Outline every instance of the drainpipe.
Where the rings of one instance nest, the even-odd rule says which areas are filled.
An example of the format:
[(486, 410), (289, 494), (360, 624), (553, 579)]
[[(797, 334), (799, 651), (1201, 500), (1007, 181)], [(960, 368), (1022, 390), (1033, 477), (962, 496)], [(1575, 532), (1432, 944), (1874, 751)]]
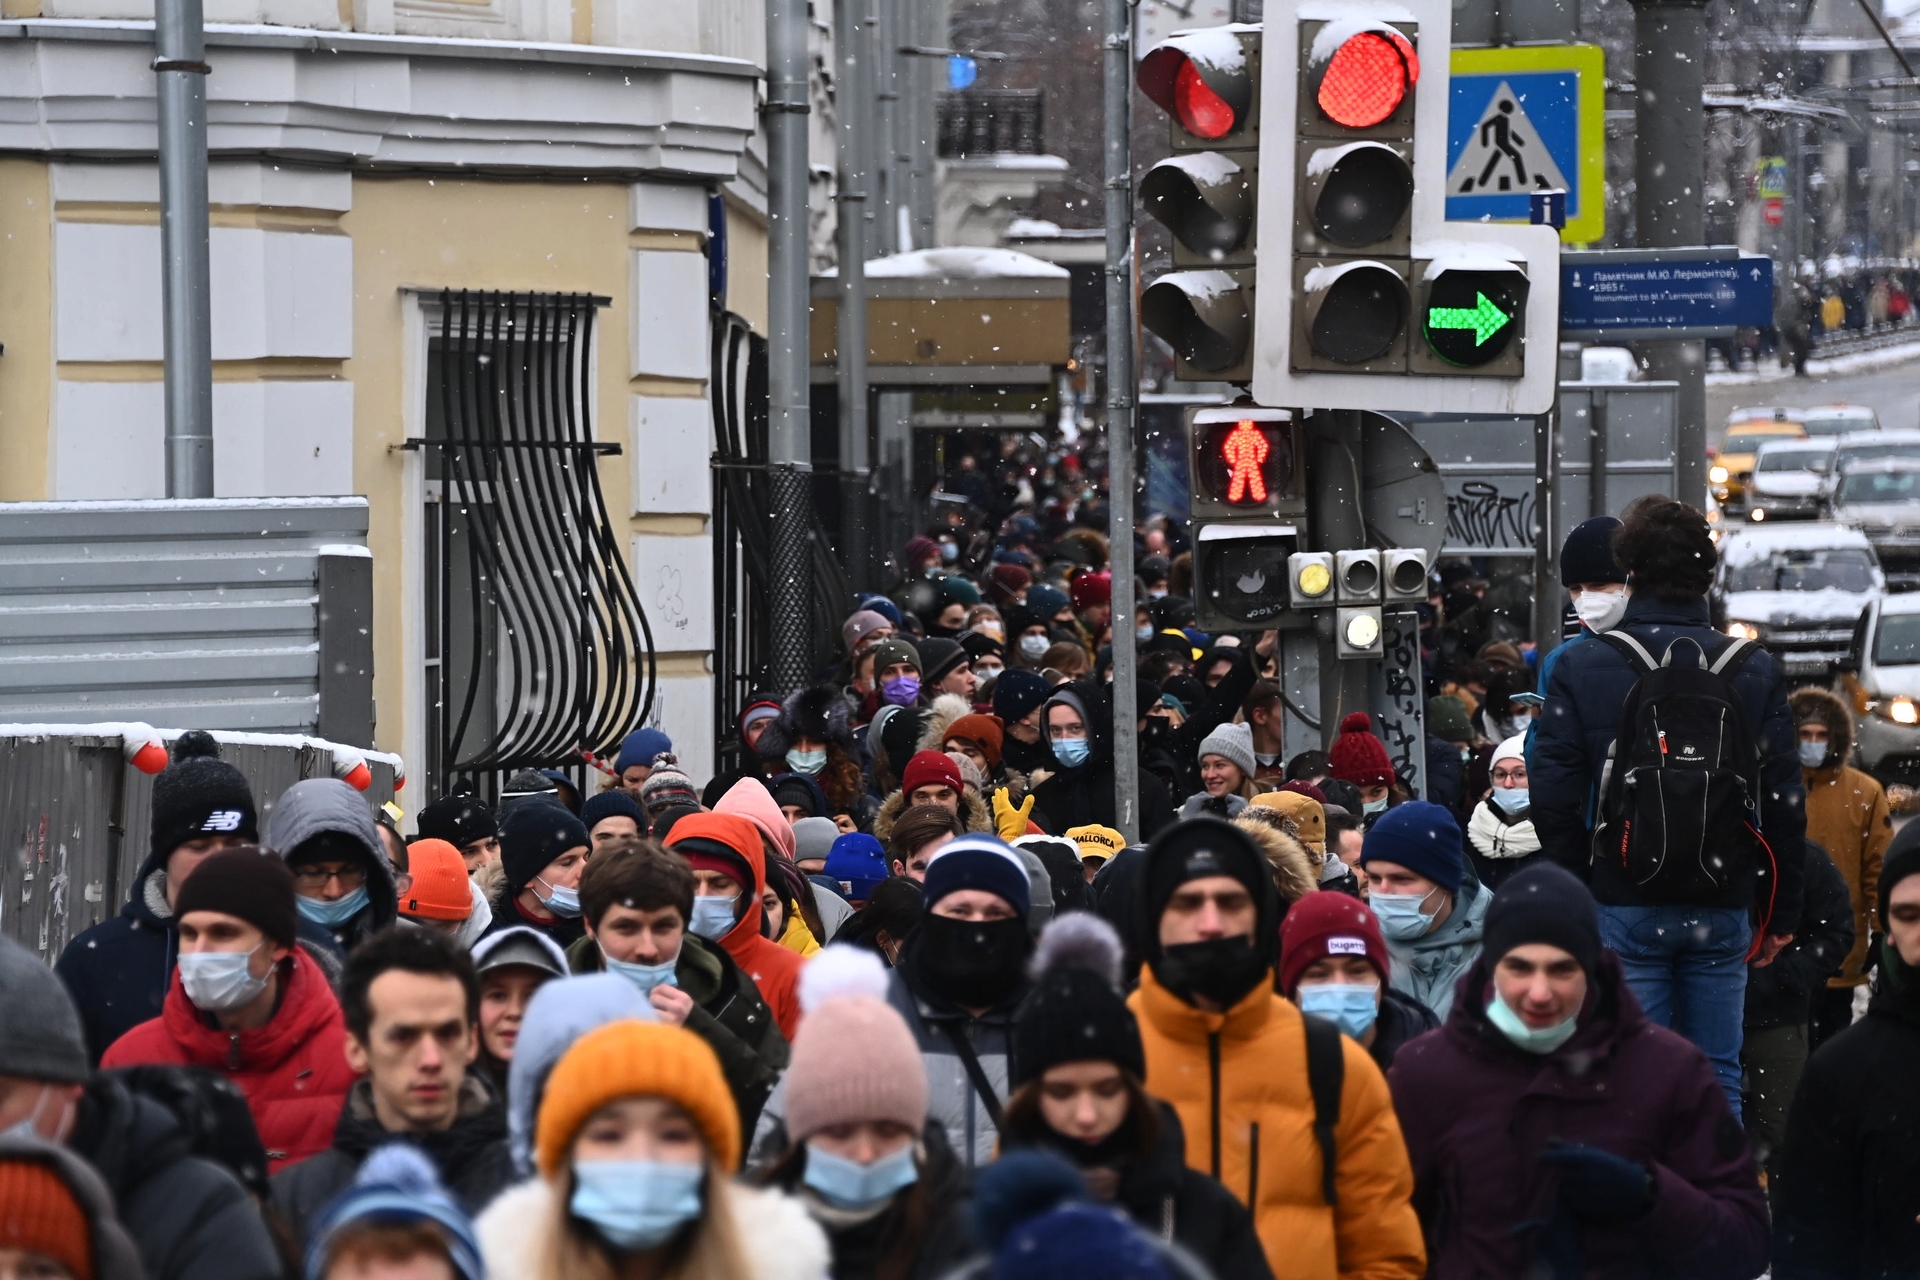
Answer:
[(162, 243), (166, 473), (166, 495), (175, 498), (214, 497), (212, 419), (206, 75), (202, 0), (157, 0), (154, 69), (157, 77), (158, 151)]
[(772, 507), (770, 596), (773, 680), (781, 697), (805, 685), (812, 676), (813, 611), (810, 584), (811, 465), (808, 368), (809, 355), (808, 132), (809, 99), (806, 0), (767, 0), (767, 99), (764, 116), (768, 140), (769, 476)]

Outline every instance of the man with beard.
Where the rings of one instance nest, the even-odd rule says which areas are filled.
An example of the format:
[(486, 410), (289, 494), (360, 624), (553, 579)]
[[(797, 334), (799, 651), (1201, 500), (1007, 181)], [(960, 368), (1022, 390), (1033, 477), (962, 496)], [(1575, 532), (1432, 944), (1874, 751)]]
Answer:
[(944, 1125), (952, 1149), (970, 1170), (994, 1159), (1001, 1111), (1009, 1092), (1008, 1067), (1015, 1011), (1030, 988), (1025, 968), (1034, 943), (1028, 922), (1032, 890), (1025, 863), (1011, 847), (995, 837), (979, 833), (960, 836), (939, 849), (925, 871), (923, 917), (908, 937), (890, 977), (888, 1001), (901, 1013), (916, 1036), (930, 1085), (930, 1118)]
[(1145, 961), (1138, 990), (1127, 1001), (1140, 1023), (1149, 1092), (1173, 1105), (1188, 1136), (1187, 1163), (1221, 1181), (1249, 1209), (1276, 1280), (1337, 1275), (1417, 1278), (1425, 1273), (1425, 1254), (1419, 1222), (1411, 1205), (1413, 1176), (1386, 1082), (1365, 1049), (1322, 1020), (1308, 1018), (1274, 990), (1279, 901), (1267, 863), (1248, 835), (1218, 818), (1197, 818), (1175, 824), (1149, 845), (1141, 875), (1135, 938)]

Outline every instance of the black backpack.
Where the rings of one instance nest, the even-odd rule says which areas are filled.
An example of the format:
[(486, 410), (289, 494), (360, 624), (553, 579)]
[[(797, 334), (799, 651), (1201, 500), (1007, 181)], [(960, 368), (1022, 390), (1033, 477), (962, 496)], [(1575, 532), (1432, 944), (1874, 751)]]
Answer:
[[(1602, 774), (1599, 818), (1594, 833), (1592, 858), (1613, 860), (1626, 884), (1654, 903), (1698, 905), (1713, 902), (1770, 854), (1757, 828), (1761, 757), (1741, 700), (1730, 680), (1758, 646), (1748, 640), (1731, 640), (1712, 655), (1692, 637), (1676, 638), (1657, 662), (1639, 639), (1615, 629), (1597, 637), (1621, 654), (1640, 675), (1626, 699)], [(1684, 666), (1673, 663), (1682, 645), (1694, 650), (1698, 661)]]

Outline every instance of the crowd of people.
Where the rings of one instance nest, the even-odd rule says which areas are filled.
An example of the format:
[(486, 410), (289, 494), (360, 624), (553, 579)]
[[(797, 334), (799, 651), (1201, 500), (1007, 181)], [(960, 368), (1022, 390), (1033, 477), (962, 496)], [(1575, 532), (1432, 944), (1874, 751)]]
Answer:
[[(1429, 704), (1426, 798), (1416, 797), (1364, 712), (1347, 716), (1326, 748), (1285, 757), (1276, 636), (1200, 634), (1185, 560), (1155, 526), (1132, 549), (1142, 598), (1115, 616), (1105, 540), (1013, 516), (990, 543), (915, 539), (899, 591), (854, 602), (841, 669), (812, 686), (749, 699), (732, 730), (743, 755), (712, 779), (690, 776), (660, 729), (635, 729), (595, 790), (554, 771), (513, 774), (494, 801), (455, 792), (406, 817), (327, 777), (260, 798), (207, 734), (183, 735), (153, 786), (151, 844), (120, 913), (74, 937), (54, 964), (0, 941), (0, 1276), (53, 1280), (932, 1280), (1682, 1276), (1920, 1276), (1920, 835), (1895, 835), (1880, 785), (1849, 765), (1851, 709), (1824, 690), (1791, 690), (1771, 656), (1712, 632), (1704, 599), (1715, 550), (1698, 510), (1654, 498), (1573, 530), (1560, 561), (1579, 634), (1543, 657), (1494, 639), (1455, 662)], [(1138, 758), (1114, 754), (1108, 641), (1125, 624), (1140, 636)], [(1141, 840), (1115, 827), (1115, 776), (1134, 786)]]

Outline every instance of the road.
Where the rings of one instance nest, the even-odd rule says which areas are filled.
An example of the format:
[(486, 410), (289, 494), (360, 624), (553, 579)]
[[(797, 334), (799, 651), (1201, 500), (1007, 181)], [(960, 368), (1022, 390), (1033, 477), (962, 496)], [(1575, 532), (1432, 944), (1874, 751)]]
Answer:
[(1808, 377), (1760, 380), (1729, 384), (1721, 380), (1725, 375), (1710, 379), (1707, 389), (1707, 428), (1709, 448), (1716, 447), (1729, 413), (1736, 407), (1778, 405), (1803, 407), (1840, 402), (1868, 405), (1876, 409), (1883, 426), (1891, 428), (1920, 428), (1920, 353), (1897, 363), (1862, 371)]

